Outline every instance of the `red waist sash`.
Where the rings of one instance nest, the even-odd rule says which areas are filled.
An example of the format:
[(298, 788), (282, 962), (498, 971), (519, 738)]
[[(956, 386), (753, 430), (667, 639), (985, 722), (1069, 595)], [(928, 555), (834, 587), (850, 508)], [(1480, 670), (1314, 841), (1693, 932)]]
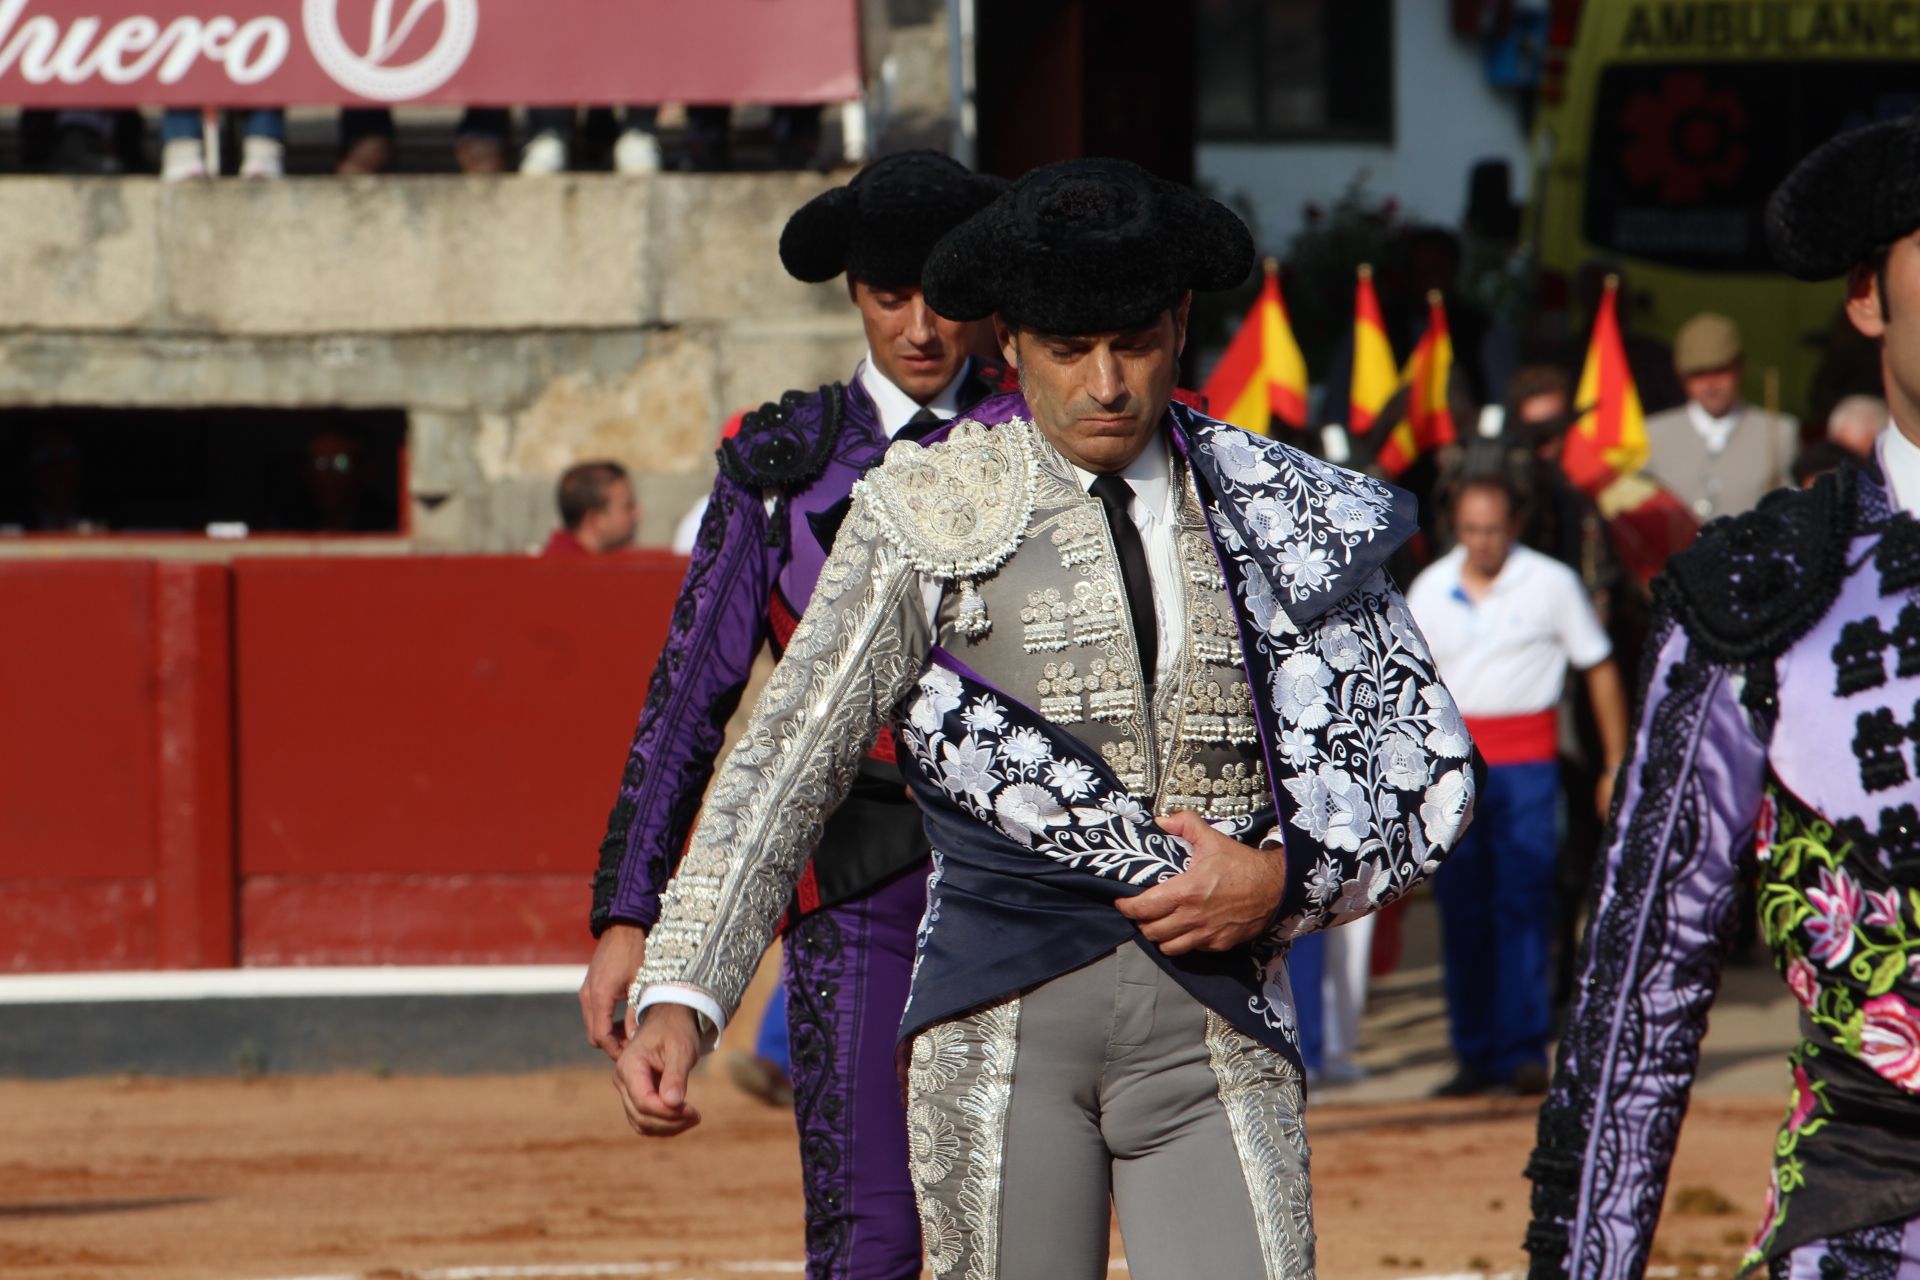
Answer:
[(1507, 716), (1463, 717), (1476, 746), (1490, 766), (1551, 762), (1557, 759), (1557, 708), (1548, 708), (1538, 712)]

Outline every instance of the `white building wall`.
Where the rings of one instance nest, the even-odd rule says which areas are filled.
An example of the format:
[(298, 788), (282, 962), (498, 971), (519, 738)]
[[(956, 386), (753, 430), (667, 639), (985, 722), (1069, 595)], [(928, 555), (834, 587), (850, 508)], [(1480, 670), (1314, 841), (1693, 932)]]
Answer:
[(1211, 190), (1237, 207), (1243, 195), (1251, 200), (1263, 252), (1282, 252), (1302, 223), (1307, 202), (1328, 206), (1363, 172), (1367, 190), (1377, 197), (1396, 197), (1405, 219), (1456, 226), (1466, 207), (1468, 175), (1473, 163), (1486, 158), (1508, 158), (1514, 175), (1514, 198), (1524, 201), (1527, 176), (1527, 144), (1513, 96), (1486, 83), (1479, 43), (1452, 34), (1446, 0), (1395, 0), (1393, 24), (1395, 70), (1394, 137), (1390, 145), (1302, 143), (1201, 143), (1196, 154), (1197, 177)]

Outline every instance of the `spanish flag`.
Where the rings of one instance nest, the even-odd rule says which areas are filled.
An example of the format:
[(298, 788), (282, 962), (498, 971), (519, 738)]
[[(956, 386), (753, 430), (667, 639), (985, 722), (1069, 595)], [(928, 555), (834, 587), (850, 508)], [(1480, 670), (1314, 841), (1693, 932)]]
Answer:
[(1596, 317), (1575, 400), (1580, 416), (1566, 437), (1561, 464), (1569, 478), (1588, 495), (1597, 494), (1616, 478), (1642, 469), (1650, 453), (1641, 402), (1628, 365), (1617, 314), (1618, 277), (1609, 275)]
[(1371, 429), (1399, 385), (1392, 351), (1373, 286), (1371, 265), (1363, 264), (1359, 267), (1356, 291), (1354, 343), (1349, 387), (1348, 430), (1357, 436)]
[(1265, 279), (1259, 294), (1203, 389), (1208, 404), (1221, 407), (1221, 419), (1261, 435), (1269, 435), (1274, 418), (1293, 430), (1305, 427), (1307, 382), (1305, 362), (1290, 325), (1279, 287), (1277, 262), (1269, 257), (1264, 264)]
[(1421, 453), (1457, 442), (1457, 433), (1449, 398), (1453, 361), (1453, 349), (1441, 293), (1436, 290), (1428, 292), (1429, 323), (1400, 376), (1407, 393), (1404, 415), (1381, 448), (1377, 460), (1388, 477), (1398, 477)]

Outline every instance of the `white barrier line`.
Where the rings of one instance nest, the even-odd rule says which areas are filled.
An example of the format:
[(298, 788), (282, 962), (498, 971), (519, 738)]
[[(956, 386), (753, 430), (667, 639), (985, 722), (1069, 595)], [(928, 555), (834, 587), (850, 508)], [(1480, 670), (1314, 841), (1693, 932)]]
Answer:
[(0, 1005), (320, 997), (570, 994), (578, 990), (586, 969), (579, 965), (470, 965), (466, 966), (423, 966), (305, 967), (12, 975), (0, 976)]

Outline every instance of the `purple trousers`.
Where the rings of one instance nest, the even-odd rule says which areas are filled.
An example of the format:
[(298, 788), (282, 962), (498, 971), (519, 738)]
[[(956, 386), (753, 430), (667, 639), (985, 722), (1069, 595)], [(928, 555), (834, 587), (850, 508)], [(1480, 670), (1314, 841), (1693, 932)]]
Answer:
[(785, 979), (790, 1056), (806, 1207), (808, 1280), (913, 1280), (921, 1274), (920, 1226), (909, 1169), (905, 1116), (895, 1072), (895, 1046), (908, 994), (918, 925), (925, 908), (929, 865), (922, 863), (853, 900), (812, 913), (787, 933), (785, 941)]

